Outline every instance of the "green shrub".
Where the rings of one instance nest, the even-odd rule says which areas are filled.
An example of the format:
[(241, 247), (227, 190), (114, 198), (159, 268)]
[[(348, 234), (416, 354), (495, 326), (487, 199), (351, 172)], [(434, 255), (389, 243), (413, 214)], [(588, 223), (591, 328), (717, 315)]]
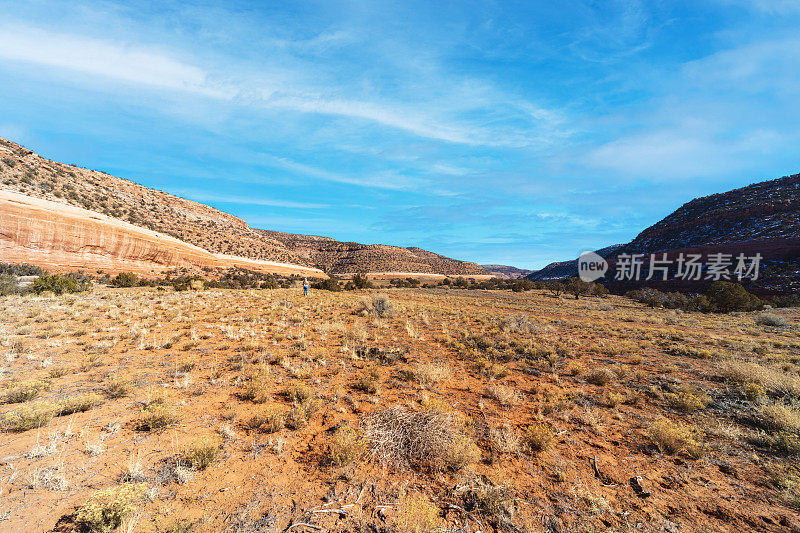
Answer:
[(34, 281), (30, 289), (37, 294), (45, 292), (51, 292), (57, 295), (86, 291), (90, 286), (90, 281), (85, 277), (78, 274), (70, 274), (66, 275), (52, 274), (53, 275), (44, 274)]
[(759, 298), (754, 295), (749, 293), (741, 284), (722, 281), (716, 281), (711, 284), (704, 294), (711, 304), (713, 311), (726, 313), (733, 311), (749, 311), (757, 309), (761, 307), (763, 303)]
[(139, 285), (139, 278), (137, 274), (129, 272), (122, 272), (117, 275), (111, 282), (111, 286), (116, 287), (134, 287)]

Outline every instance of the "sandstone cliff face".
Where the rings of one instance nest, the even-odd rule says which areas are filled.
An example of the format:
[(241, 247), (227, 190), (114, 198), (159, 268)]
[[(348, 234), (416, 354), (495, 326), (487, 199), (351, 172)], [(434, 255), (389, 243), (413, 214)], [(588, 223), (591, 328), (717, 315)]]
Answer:
[(31, 263), (53, 271), (66, 271), (83, 270), (93, 272), (99, 270), (110, 273), (128, 271), (146, 275), (155, 275), (178, 268), (193, 270), (205, 267), (214, 269), (238, 266), (266, 273), (297, 274), (312, 277), (326, 277), (321, 271), (303, 266), (257, 260), (213, 253), (165, 234), (143, 228), (97, 213), (73, 206), (32, 197), (0, 189), (0, 262)]
[(250, 228), (242, 219), (202, 204), (178, 197), (100, 172), (52, 161), (10, 141), (0, 139), (0, 186), (19, 193), (104, 214), (114, 219), (171, 236), (184, 243), (192, 244), (212, 253), (247, 258), (260, 264), (264, 261), (318, 268), (333, 274), (344, 275), (362, 272), (401, 272), (476, 277), (484, 277), (488, 274), (476, 264), (456, 260), (415, 248), (340, 242), (327, 237), (299, 235)]

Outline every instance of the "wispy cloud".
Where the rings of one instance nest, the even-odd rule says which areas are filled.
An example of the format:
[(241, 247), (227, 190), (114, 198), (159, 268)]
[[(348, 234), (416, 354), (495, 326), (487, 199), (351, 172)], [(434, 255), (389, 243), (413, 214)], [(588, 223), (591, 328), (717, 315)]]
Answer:
[(7, 23), (0, 27), (0, 58), (12, 61), (72, 70), (86, 74), (159, 88), (199, 94), (216, 98), (231, 98), (235, 93), (230, 88), (211, 82), (209, 74), (202, 69), (173, 58), (159, 50), (149, 50), (138, 45), (113, 42), (85, 37), (79, 35), (47, 31), (26, 25)]
[(261, 206), (294, 209), (319, 209), (328, 208), (331, 206), (327, 204), (310, 203), (268, 199), (261, 197), (247, 197), (232, 195), (219, 194), (189, 189), (176, 189), (171, 191), (174, 195), (180, 195), (192, 200), (200, 202), (213, 202)]

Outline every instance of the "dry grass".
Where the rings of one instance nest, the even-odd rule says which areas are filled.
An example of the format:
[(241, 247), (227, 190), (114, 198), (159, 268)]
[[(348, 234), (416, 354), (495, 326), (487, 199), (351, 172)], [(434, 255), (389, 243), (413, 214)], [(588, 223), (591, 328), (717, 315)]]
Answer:
[(800, 432), (800, 409), (794, 405), (787, 405), (776, 402), (774, 403), (765, 403), (757, 407), (756, 412), (756, 416), (760, 424), (767, 429), (778, 431), (783, 431)]
[(52, 418), (57, 407), (53, 404), (48, 402), (40, 402), (36, 403), (22, 405), (11, 411), (5, 413), (0, 420), (0, 426), (10, 431), (19, 432), (42, 427), (47, 425)]
[(756, 324), (764, 326), (777, 327), (784, 327), (788, 326), (788, 321), (782, 316), (772, 313), (766, 312), (762, 312), (757, 316), (755, 320)]
[(38, 395), (40, 391), (49, 390), (51, 386), (50, 382), (45, 380), (27, 380), (15, 385), (3, 394), (2, 399), (2, 403), (21, 403), (29, 401), (33, 399)]
[(667, 419), (662, 419), (654, 422), (648, 433), (650, 438), (662, 452), (666, 452), (671, 454), (675, 454), (683, 451), (693, 457), (699, 457), (702, 453), (702, 431), (692, 425), (688, 425), (678, 422), (673, 422)]
[(364, 297), (359, 303), (358, 312), (365, 315), (371, 315), (380, 318), (390, 318), (396, 314), (397, 310), (395, 305), (387, 295), (383, 294), (374, 294)]
[(612, 382), (617, 378), (617, 374), (612, 369), (606, 368), (599, 368), (592, 370), (585, 375), (585, 379), (588, 383), (599, 386), (604, 386)]
[(188, 449), (181, 454), (180, 462), (190, 468), (197, 470), (203, 470), (210, 466), (218, 456), (220, 452), (220, 444), (209, 439), (201, 439), (191, 444)]
[(375, 394), (379, 392), (380, 388), (380, 370), (376, 367), (370, 367), (358, 375), (353, 385), (353, 388), (369, 394)]
[(725, 378), (731, 381), (746, 384), (750, 383), (759, 385), (769, 394), (777, 396), (790, 395), (800, 399), (800, 379), (796, 376), (787, 374), (781, 371), (752, 362), (732, 361), (726, 361), (719, 366), (720, 374)]
[(690, 385), (682, 385), (673, 393), (666, 393), (665, 397), (669, 405), (675, 408), (688, 412), (692, 412), (706, 408), (711, 401), (710, 396), (702, 390)]
[(90, 409), (102, 403), (102, 396), (96, 393), (87, 393), (69, 397), (59, 402), (58, 407), (59, 414), (64, 415), (69, 415), (75, 413), (88, 411)]
[(495, 383), (492, 383), (486, 388), (485, 395), (490, 398), (496, 400), (501, 405), (505, 407), (509, 407), (517, 405), (523, 400), (522, 395), (516, 389)]
[(274, 433), (281, 430), (285, 427), (287, 414), (285, 408), (277, 406), (271, 406), (262, 413), (255, 415), (248, 420), (247, 425), (250, 429), (255, 429), (270, 433)]
[(543, 423), (533, 423), (527, 428), (523, 438), (523, 442), (532, 452), (537, 453), (546, 451), (552, 448), (555, 444), (555, 436), (553, 428), (549, 424)]
[(144, 495), (147, 487), (143, 484), (126, 483), (94, 492), (86, 503), (77, 510), (76, 521), (87, 531), (94, 533), (106, 533), (115, 531), (122, 526), (124, 520), (135, 511)]
[(272, 382), (270, 378), (270, 372), (269, 367), (263, 366), (249, 369), (245, 372), (244, 380), (239, 392), (239, 397), (245, 400), (251, 401), (255, 403), (264, 403), (270, 399), (269, 391), (269, 387)]
[(392, 407), (379, 410), (363, 418), (361, 422), (362, 431), (369, 443), (372, 457), (384, 464), (407, 466), (415, 469), (437, 471), (457, 471), (478, 459), (479, 453), (473, 441), (466, 433), (463, 421), (457, 415), (432, 410), (421, 412), (408, 412), (396, 407)]
[(344, 466), (357, 460), (363, 455), (366, 450), (366, 442), (363, 435), (359, 430), (347, 425), (338, 428), (328, 443), (328, 456), (332, 464), (339, 466)]
[(402, 492), (398, 500), (397, 507), (397, 524), (400, 531), (411, 533), (431, 533), (438, 530), (441, 520), (439, 517), (439, 510), (425, 495), (418, 493), (408, 493)]
[(174, 426), (180, 422), (181, 418), (174, 408), (164, 403), (159, 402), (149, 405), (144, 409), (140, 418), (136, 425), (137, 429), (143, 431), (153, 431), (163, 429)]
[(133, 388), (133, 384), (132, 380), (129, 376), (122, 374), (124, 375), (116, 375), (107, 381), (105, 388), (106, 395), (110, 398), (121, 398), (129, 395)]
[(452, 375), (451, 369), (446, 365), (434, 363), (420, 363), (413, 368), (412, 372), (415, 380), (423, 386), (431, 386), (451, 379)]

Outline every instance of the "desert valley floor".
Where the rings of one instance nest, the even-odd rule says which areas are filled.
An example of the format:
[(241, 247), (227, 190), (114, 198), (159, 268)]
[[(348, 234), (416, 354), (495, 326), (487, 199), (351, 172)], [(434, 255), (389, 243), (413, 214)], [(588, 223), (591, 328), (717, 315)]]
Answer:
[(0, 299), (0, 531), (68, 531), (103, 523), (138, 531), (798, 531), (800, 422), (800, 309), (773, 309), (788, 325), (760, 325), (757, 313), (705, 314), (648, 308), (623, 297), (573, 299), (538, 290), (523, 293), (420, 289), (301, 294), (297, 289), (179, 291), (97, 288), (90, 292), (65, 296), (11, 296)]

